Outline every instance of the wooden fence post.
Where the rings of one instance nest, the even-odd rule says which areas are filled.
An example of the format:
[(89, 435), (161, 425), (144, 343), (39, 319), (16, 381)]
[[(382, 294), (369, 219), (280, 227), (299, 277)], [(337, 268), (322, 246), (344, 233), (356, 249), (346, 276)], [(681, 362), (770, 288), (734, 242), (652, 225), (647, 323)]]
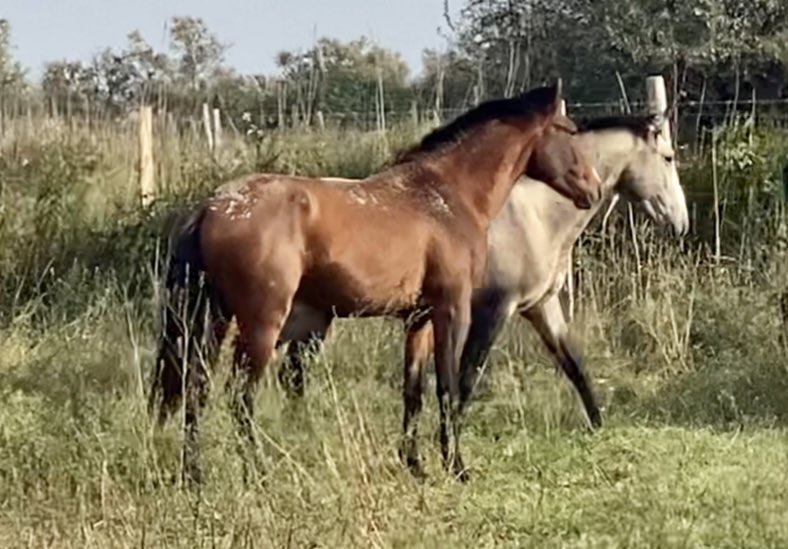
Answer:
[(220, 150), (223, 138), (223, 133), (221, 117), (221, 112), (219, 108), (214, 108), (212, 112), (213, 116), (213, 123), (212, 127), (213, 131), (213, 142), (214, 150)]
[(148, 105), (144, 105), (140, 107), (139, 116), (139, 182), (141, 197), (141, 203), (143, 208), (147, 207), (152, 203), (155, 198), (154, 162), (153, 153), (153, 120), (152, 107)]
[(207, 141), (209, 149), (212, 153), (214, 150), (214, 142), (212, 129), (211, 124), (211, 115), (209, 105), (206, 103), (202, 103), (202, 110), (203, 126)]
[[(647, 106), (649, 114), (665, 114), (667, 110), (668, 106), (666, 90), (664, 79), (661, 75), (653, 75), (646, 78), (647, 94)], [(670, 127), (670, 122), (666, 116), (662, 130), (667, 139), (672, 141)]]

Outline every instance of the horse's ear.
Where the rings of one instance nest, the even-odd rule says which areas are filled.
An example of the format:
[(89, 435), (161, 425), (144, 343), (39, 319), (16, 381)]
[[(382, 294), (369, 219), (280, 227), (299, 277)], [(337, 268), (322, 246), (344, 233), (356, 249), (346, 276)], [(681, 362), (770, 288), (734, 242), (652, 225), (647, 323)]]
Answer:
[(649, 134), (659, 135), (662, 130), (664, 126), (664, 122), (667, 118), (666, 117), (666, 113), (653, 113), (648, 116), (648, 128)]
[(555, 83), (547, 88), (552, 96), (548, 109), (548, 115), (553, 117), (560, 112), (561, 96), (561, 88), (562, 86), (560, 77), (558, 78)]

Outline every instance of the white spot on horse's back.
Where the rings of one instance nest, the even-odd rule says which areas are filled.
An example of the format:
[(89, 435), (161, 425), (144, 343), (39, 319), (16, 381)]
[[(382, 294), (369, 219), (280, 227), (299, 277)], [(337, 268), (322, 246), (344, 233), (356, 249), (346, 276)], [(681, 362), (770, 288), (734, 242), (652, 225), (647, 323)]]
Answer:
[(367, 203), (367, 193), (362, 191), (357, 188), (353, 188), (350, 192), (350, 196), (358, 203), (363, 205)]
[(428, 203), (431, 208), (438, 213), (447, 215), (451, 215), (453, 213), (451, 209), (445, 199), (438, 191), (434, 189), (430, 189), (428, 192)]

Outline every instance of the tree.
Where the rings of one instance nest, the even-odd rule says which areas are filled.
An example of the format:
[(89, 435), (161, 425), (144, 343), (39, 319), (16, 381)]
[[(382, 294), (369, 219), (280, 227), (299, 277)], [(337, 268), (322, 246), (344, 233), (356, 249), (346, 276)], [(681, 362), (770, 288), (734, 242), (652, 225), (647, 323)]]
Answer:
[(18, 61), (15, 61), (12, 54), (11, 31), (10, 23), (5, 19), (0, 19), (0, 98), (4, 99), (11, 96), (22, 93), (25, 87), (25, 73)]
[(108, 109), (117, 112), (123, 112), (143, 102), (148, 102), (166, 97), (166, 89), (173, 80), (172, 62), (165, 53), (156, 53), (137, 30), (127, 35), (128, 42), (126, 48), (117, 52), (108, 48), (93, 59), (93, 66), (97, 76), (101, 93)]
[(71, 116), (77, 111), (84, 111), (90, 104), (95, 102), (99, 96), (99, 87), (97, 74), (94, 68), (82, 62), (61, 60), (49, 62), (45, 66), (42, 82), (42, 90), (45, 97), (49, 102), (54, 113), (65, 112), (67, 116)]
[(190, 89), (196, 91), (209, 80), (222, 65), (227, 46), (219, 41), (215, 34), (210, 31), (202, 19), (186, 16), (181, 17), (177, 16), (172, 18), (172, 26), (170, 32), (171, 48), (177, 57), (178, 72)]
[(346, 42), (324, 37), (319, 39), (314, 47), (304, 52), (280, 52), (276, 57), (280, 67), (282, 80), (287, 86), (290, 106), (298, 111), (303, 119), (309, 121), (314, 110), (319, 109), (331, 113), (373, 113), (379, 103), (379, 89), (383, 90), (383, 105), (386, 111), (404, 111), (409, 107), (410, 93), (408, 83), (409, 69), (399, 54), (376, 45), (365, 38)]
[(709, 79), (721, 97), (729, 97), (739, 89), (740, 79), (756, 86), (765, 74), (774, 88), (775, 80), (785, 83), (785, 46), (788, 33), (788, 5), (782, 0), (688, 0), (681, 2), (674, 0), (467, 0), (458, 31), (458, 43), (467, 56), (484, 58), (489, 92), (494, 95), (508, 94), (517, 89), (532, 86), (559, 75), (563, 78), (569, 95), (578, 100), (610, 100), (618, 97), (617, 72), (628, 83), (636, 84), (635, 94), (641, 93), (643, 74), (653, 72), (669, 73), (676, 92), (694, 75)]
[[(588, 6), (594, 2), (579, 0), (468, 0), (461, 13), (457, 29), (458, 48), (484, 68), (479, 80), (484, 80), (483, 90), (487, 96), (507, 96), (517, 92), (562, 77), (568, 95), (579, 100), (597, 100), (609, 98), (607, 91), (615, 82), (615, 72), (620, 59), (605, 41), (599, 30), (589, 23)], [(600, 78), (607, 83), (597, 82)]]
[(422, 59), (424, 68), (422, 74), (414, 84), (414, 90), (418, 98), (419, 104), (426, 107), (440, 107), (444, 109), (464, 109), (479, 101), (483, 93), (484, 81), (480, 78), (482, 66), (475, 60), (455, 49), (450, 49), (444, 53), (428, 49), (423, 52)]

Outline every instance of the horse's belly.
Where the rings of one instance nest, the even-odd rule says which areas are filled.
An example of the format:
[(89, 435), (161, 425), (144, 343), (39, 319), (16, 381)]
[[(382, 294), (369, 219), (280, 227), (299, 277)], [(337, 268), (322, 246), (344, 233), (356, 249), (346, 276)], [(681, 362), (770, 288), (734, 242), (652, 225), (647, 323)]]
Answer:
[(303, 278), (294, 299), (316, 309), (328, 311), (333, 315), (341, 317), (354, 316), (372, 316), (393, 313), (412, 308), (416, 305), (421, 294), (423, 278), (423, 267), (419, 264), (402, 266), (385, 271), (355, 268), (345, 265), (334, 263), (311, 269)]
[(289, 314), (282, 329), (279, 339), (282, 341), (305, 341), (309, 335), (315, 333), (324, 334), (330, 322), (330, 318), (325, 312), (299, 301), (294, 301)]

